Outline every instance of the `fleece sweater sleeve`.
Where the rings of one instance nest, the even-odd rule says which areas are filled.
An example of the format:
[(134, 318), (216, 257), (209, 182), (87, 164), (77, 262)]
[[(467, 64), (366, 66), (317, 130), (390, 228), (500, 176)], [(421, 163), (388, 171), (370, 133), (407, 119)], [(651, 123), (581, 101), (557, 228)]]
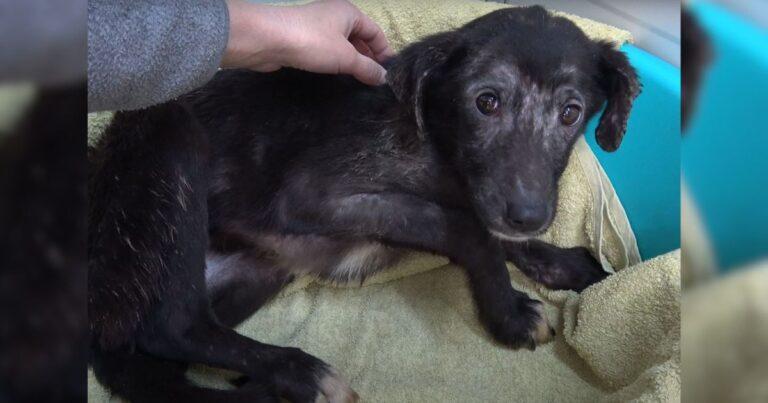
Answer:
[(21, 1), (0, 1), (0, 82), (30, 81), (46, 86), (54, 86), (84, 80), (86, 67), (86, 3), (81, 0), (25, 0)]
[(223, 0), (88, 0), (88, 111), (138, 109), (169, 100), (201, 86), (207, 82), (217, 71), (228, 40), (229, 20), (227, 6)]

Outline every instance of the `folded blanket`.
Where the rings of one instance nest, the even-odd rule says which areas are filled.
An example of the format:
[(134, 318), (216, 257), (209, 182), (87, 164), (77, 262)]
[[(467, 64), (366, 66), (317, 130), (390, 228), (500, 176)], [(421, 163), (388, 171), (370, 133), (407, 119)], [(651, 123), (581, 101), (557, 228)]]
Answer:
[[(337, 367), (366, 401), (396, 402), (547, 401), (670, 401), (680, 399), (679, 352), (679, 252), (673, 252), (641, 264), (634, 235), (610, 182), (584, 140), (580, 139), (559, 184), (560, 194), (555, 222), (540, 239), (563, 246), (588, 246), (615, 275), (579, 294), (569, 291), (550, 291), (529, 280), (510, 264), (512, 280), (516, 287), (544, 301), (547, 314), (558, 333), (554, 342), (531, 351), (511, 351), (494, 343), (479, 324), (463, 272), (443, 258), (417, 252), (397, 266), (368, 280), (363, 286), (338, 287), (308, 278), (298, 279), (270, 303), (238, 328), (241, 333), (267, 343), (297, 346)], [(505, 5), (461, 0), (387, 1), (362, 0), (355, 3), (381, 25), (395, 49), (428, 34), (450, 29)], [(613, 41), (618, 45), (630, 39), (628, 32), (569, 15), (590, 37)], [(225, 387), (226, 383), (215, 373), (200, 367), (189, 373), (194, 380), (207, 385)], [(109, 116), (90, 116), (90, 138), (96, 137)], [(90, 401), (105, 401), (109, 395), (90, 378)]]
[(682, 325), (683, 382), (685, 386), (685, 400), (692, 402), (768, 402), (768, 324), (768, 260), (732, 272), (728, 276), (685, 290), (682, 301), (682, 311), (685, 319)]
[(680, 401), (681, 381), (680, 364), (680, 251), (677, 250), (623, 270), (586, 290), (580, 295), (571, 294), (566, 299), (563, 312), (564, 340), (588, 366), (609, 390), (616, 390), (604, 398), (610, 401)]

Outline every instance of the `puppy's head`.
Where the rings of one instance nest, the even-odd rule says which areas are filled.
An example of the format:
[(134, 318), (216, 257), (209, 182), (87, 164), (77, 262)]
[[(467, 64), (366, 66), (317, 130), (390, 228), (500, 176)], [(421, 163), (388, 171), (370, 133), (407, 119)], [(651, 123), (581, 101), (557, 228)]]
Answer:
[(633, 101), (639, 92), (638, 80), (625, 55), (606, 43), (590, 41), (570, 20), (550, 15), (541, 6), (499, 10), (471, 22), (458, 30), (432, 36), (405, 49), (389, 66), (388, 81), (396, 97), (413, 111), (420, 137), (435, 144), (462, 175), (471, 194), (473, 207), (491, 233), (506, 239), (525, 239), (544, 231), (553, 219), (557, 196), (557, 182), (564, 169), (575, 140), (583, 133), (587, 121), (605, 105), (596, 133), (598, 144), (607, 151), (614, 151), (621, 143)]

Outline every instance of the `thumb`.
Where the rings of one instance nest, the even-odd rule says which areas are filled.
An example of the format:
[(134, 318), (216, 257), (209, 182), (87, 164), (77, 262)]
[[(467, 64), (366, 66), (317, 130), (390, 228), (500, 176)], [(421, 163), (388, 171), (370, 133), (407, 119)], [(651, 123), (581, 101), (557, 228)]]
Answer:
[(381, 85), (385, 83), (386, 70), (374, 60), (366, 56), (355, 51), (355, 59), (351, 66), (351, 70), (346, 73), (353, 75), (358, 80), (369, 85)]

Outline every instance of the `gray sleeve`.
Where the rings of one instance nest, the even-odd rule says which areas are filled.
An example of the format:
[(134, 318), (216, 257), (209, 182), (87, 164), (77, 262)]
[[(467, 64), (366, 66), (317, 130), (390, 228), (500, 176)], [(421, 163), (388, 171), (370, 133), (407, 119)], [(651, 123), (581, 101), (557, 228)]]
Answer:
[(88, 0), (88, 111), (138, 109), (169, 100), (201, 86), (207, 82), (217, 71), (227, 43), (229, 30), (229, 17), (225, 0)]
[(85, 79), (86, 51), (86, 0), (25, 0), (23, 1), (0, 1), (0, 82), (30, 81), (43, 85), (59, 85)]

